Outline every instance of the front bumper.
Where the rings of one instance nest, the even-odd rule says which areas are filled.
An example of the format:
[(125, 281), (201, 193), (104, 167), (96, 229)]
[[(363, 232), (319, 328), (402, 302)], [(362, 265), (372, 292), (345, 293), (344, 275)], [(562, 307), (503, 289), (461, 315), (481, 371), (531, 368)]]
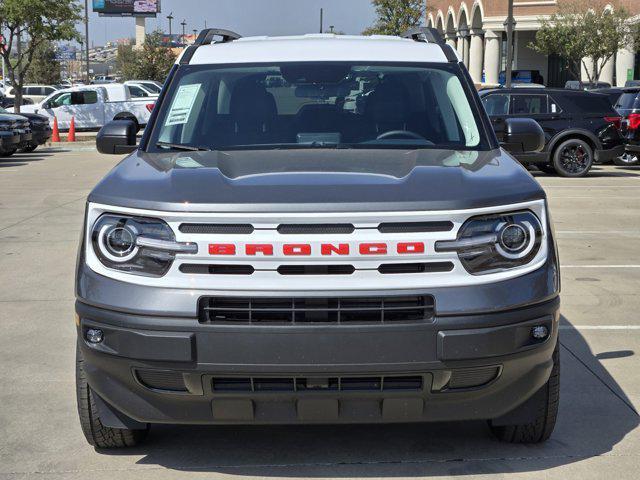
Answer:
[(47, 142), (51, 138), (52, 134), (52, 130), (48, 128), (41, 130), (33, 130), (31, 139), (28, 143), (31, 145), (41, 145)]
[[(102, 416), (147, 423), (215, 424), (238, 423), (329, 423), (434, 421), (499, 418), (529, 399), (547, 380), (552, 367), (552, 354), (557, 342), (559, 298), (555, 296), (545, 302), (505, 311), (470, 315), (438, 315), (432, 320), (413, 323), (369, 325), (299, 325), (275, 326), (202, 324), (195, 318), (146, 316), (104, 309), (77, 302), (79, 344), (84, 357), (84, 366), (89, 384), (104, 402), (98, 404), (118, 414)], [(100, 328), (104, 333), (104, 341), (92, 346), (83, 339), (88, 328)], [(531, 336), (531, 327), (545, 324), (551, 333), (545, 341), (536, 341)], [(170, 388), (160, 388), (158, 383), (144, 384), (150, 373)], [(214, 388), (214, 384), (228, 386), (224, 389)]]

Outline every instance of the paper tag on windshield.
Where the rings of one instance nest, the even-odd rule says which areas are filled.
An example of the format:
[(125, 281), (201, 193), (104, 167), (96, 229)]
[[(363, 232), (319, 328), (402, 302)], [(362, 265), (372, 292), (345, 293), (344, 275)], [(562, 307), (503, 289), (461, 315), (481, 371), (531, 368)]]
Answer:
[(201, 84), (192, 84), (190, 85), (184, 85), (179, 87), (173, 101), (164, 126), (183, 124), (187, 123), (197, 95), (200, 89)]

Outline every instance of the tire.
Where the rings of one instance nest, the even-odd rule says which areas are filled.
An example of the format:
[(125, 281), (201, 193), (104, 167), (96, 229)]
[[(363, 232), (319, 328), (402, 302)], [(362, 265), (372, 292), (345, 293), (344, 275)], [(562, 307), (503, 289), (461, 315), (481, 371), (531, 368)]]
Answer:
[(593, 150), (587, 142), (578, 138), (571, 138), (559, 144), (554, 151), (552, 164), (559, 176), (576, 178), (586, 176), (593, 164), (594, 156)]
[(0, 151), (0, 157), (9, 157), (16, 153), (17, 149), (9, 149), (11, 150), (6, 150)]
[(492, 432), (499, 440), (511, 443), (540, 443), (545, 441), (549, 438), (553, 431), (556, 423), (559, 403), (560, 381), (560, 372), (559, 339), (553, 354), (553, 368), (549, 379), (545, 385), (532, 397), (531, 401), (535, 402), (535, 408), (537, 412), (535, 420), (531, 423), (501, 426), (494, 426), (490, 420), (489, 425)]
[(640, 160), (639, 156), (627, 153), (625, 153), (620, 157), (616, 157), (613, 161), (616, 166), (621, 166), (625, 167), (632, 166), (636, 166), (640, 165)]
[(552, 164), (535, 164), (536, 168), (537, 168), (542, 172), (549, 175), (557, 175), (557, 172)]
[(21, 152), (25, 153), (29, 153), (34, 151), (37, 149), (38, 145), (28, 145), (30, 146), (21, 149)]
[(102, 425), (97, 407), (96, 407), (92, 391), (87, 382), (83, 366), (83, 359), (79, 344), (76, 347), (76, 391), (78, 412), (81, 426), (84, 435), (89, 444), (98, 448), (120, 448), (136, 446), (144, 440), (148, 432), (148, 428), (144, 430), (121, 429), (113, 428)]

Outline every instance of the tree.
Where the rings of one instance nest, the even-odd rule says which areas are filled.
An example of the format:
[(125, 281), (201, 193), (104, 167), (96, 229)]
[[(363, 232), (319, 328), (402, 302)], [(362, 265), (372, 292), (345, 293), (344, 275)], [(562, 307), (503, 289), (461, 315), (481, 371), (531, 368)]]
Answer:
[(60, 64), (56, 59), (56, 50), (55, 45), (51, 42), (43, 42), (35, 51), (31, 67), (25, 74), (26, 83), (45, 84), (52, 85), (60, 82), (61, 78)]
[(117, 56), (117, 68), (125, 79), (147, 79), (163, 82), (175, 61), (176, 57), (172, 49), (163, 44), (163, 35), (161, 31), (155, 31), (147, 35), (144, 43), (142, 49), (136, 50), (129, 46), (119, 46)]
[(425, 16), (425, 6), (426, 2), (423, 0), (372, 0), (372, 3), (376, 10), (377, 20), (375, 24), (363, 32), (364, 35), (380, 34), (385, 35), (400, 35), (409, 29), (418, 26), (422, 24)]
[(16, 91), (15, 108), (18, 113), (22, 102), (22, 88), (37, 51), (46, 42), (78, 40), (80, 38), (75, 26), (77, 22), (81, 20), (80, 7), (76, 0), (0, 0), (0, 28), (4, 34), (0, 39), (0, 53), (4, 58), (10, 79)]
[(577, 80), (581, 78), (581, 66), (584, 67), (589, 82), (597, 81), (605, 64), (622, 48), (633, 49), (640, 39), (640, 28), (631, 22), (631, 14), (615, 0), (593, 0), (587, 4), (583, 1), (575, 0), (561, 0), (558, 6), (558, 10), (547, 19), (541, 19), (541, 27), (537, 32), (535, 40), (530, 46), (533, 50), (546, 55), (557, 54), (567, 60), (567, 67)]

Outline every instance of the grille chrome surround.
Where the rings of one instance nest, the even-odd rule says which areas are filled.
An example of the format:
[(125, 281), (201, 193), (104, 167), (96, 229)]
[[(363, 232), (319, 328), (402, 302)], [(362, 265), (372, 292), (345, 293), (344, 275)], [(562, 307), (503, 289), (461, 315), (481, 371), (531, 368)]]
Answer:
[(431, 322), (435, 314), (434, 298), (429, 295), (370, 297), (322, 297), (318, 298), (302, 297), (202, 297), (199, 302), (199, 322), (209, 324), (288, 324), (305, 325), (323, 323), (335, 324), (356, 323), (372, 323)]

